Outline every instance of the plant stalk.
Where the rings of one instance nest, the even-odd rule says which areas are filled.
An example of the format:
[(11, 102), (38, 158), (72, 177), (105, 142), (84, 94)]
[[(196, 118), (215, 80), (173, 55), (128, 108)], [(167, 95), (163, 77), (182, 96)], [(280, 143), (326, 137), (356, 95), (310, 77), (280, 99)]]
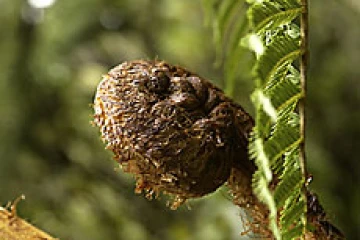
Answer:
[[(302, 95), (302, 97), (299, 102), (300, 127), (300, 133), (302, 140), (299, 146), (300, 150), (300, 165), (304, 182), (302, 189), (302, 196), (305, 202), (308, 202), (307, 196), (307, 192), (306, 179), (308, 175), (307, 170), (307, 164), (305, 144), (306, 130), (306, 107), (307, 85), (307, 81), (308, 61), (309, 57), (308, 40), (308, 0), (301, 0), (301, 4), (303, 9), (302, 13), (300, 17), (301, 37), (301, 45), (302, 55), (300, 61), (300, 80)], [(307, 222), (307, 207), (305, 207), (305, 213), (303, 218), (303, 222), (304, 228), (306, 228)]]
[[(300, 19), (301, 35), (301, 45), (302, 55), (300, 61), (300, 81), (302, 93), (302, 97), (299, 102), (300, 128), (300, 132), (302, 139), (302, 141), (299, 146), (300, 150), (300, 165), (304, 181), (302, 188), (302, 197), (307, 204), (305, 208), (305, 213), (303, 218), (303, 222), (305, 230), (305, 234), (301, 239), (330, 239), (343, 240), (345, 238), (341, 231), (329, 222), (325, 212), (318, 199), (317, 195), (311, 192), (308, 188), (307, 178), (308, 178), (306, 153), (305, 148), (306, 126), (306, 107), (307, 85), (308, 66), (309, 56), (309, 48), (308, 43), (309, 33), (308, 10), (308, 0), (301, 0), (301, 4), (303, 9)], [(306, 229), (308, 222), (316, 228), (310, 232)]]

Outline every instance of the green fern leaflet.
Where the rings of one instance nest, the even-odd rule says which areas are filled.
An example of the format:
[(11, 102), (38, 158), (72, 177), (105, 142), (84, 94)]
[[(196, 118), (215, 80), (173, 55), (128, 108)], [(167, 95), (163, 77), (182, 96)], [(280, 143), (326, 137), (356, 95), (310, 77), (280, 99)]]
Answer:
[[(214, 18), (213, 24), (214, 36), (218, 54), (221, 50), (225, 52), (224, 56), (226, 83), (233, 83), (242, 56), (239, 50), (244, 46), (253, 50), (256, 56), (253, 72), (255, 80), (255, 90), (251, 97), (256, 109), (255, 120), (256, 124), (250, 140), (249, 153), (259, 169), (253, 176), (253, 189), (258, 198), (266, 204), (269, 210), (269, 227), (276, 239), (294, 239), (304, 235), (306, 223), (306, 203), (301, 190), (305, 180), (299, 162), (299, 145), (303, 140), (300, 133), (299, 120), (297, 105), (302, 96), (298, 66), (298, 61), (301, 55), (299, 18), (303, 9), (297, 0), (257, 0), (247, 1), (247, 21), (243, 15), (246, 2), (239, 0), (204, 0), (204, 5), (207, 10), (208, 15)], [(244, 32), (250, 29), (251, 33), (244, 37)]]

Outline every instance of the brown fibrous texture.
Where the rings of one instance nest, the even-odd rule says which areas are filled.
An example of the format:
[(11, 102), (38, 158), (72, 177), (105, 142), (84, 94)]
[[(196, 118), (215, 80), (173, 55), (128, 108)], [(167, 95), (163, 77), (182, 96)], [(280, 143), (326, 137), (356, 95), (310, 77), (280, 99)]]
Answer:
[[(242, 208), (249, 219), (245, 223), (249, 231), (267, 239), (272, 239), (272, 233), (267, 227), (269, 223), (267, 207), (259, 201), (252, 192), (251, 183), (252, 175), (255, 171), (255, 166), (248, 156), (248, 138), (254, 122), (250, 115), (239, 105), (224, 95), (221, 90), (205, 79), (181, 67), (168, 64), (162, 61), (152, 61), (138, 60), (123, 63), (110, 70), (99, 83), (94, 102), (94, 124), (100, 128), (102, 139), (124, 171), (133, 174), (137, 182), (135, 192), (140, 193), (145, 191), (147, 197), (158, 196), (161, 192), (175, 196), (171, 208), (175, 209), (189, 198), (196, 198), (213, 192), (227, 181), (235, 204)], [(306, 232), (305, 239), (343, 239), (343, 234), (330, 223), (316, 195), (308, 191), (308, 222), (315, 230)]]
[(240, 167), (244, 181), (249, 188), (251, 176), (255, 168), (253, 163), (247, 157), (248, 136), (253, 124), (252, 118), (245, 112), (243, 108), (225, 96), (223, 92), (208, 81), (181, 67), (171, 65), (161, 61), (139, 61), (125, 62), (112, 69), (102, 80), (98, 86), (94, 103), (94, 123), (99, 127), (107, 149), (111, 150), (125, 172), (133, 173), (137, 182), (136, 192), (145, 190), (148, 196), (162, 192), (174, 195), (176, 200), (173, 207), (189, 198), (199, 197), (214, 191), (228, 180), (234, 164)]

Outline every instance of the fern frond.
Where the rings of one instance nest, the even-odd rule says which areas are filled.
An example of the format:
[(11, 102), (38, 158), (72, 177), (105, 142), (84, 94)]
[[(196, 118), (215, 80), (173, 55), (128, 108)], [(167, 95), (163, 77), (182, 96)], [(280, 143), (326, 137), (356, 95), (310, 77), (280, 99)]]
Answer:
[(298, 224), (294, 227), (293, 227), (288, 230), (283, 232), (282, 235), (282, 239), (295, 239), (302, 235), (303, 233), (304, 226), (300, 223)]
[(254, 69), (255, 73), (259, 76), (259, 78), (263, 80), (263, 84), (269, 81), (270, 77), (274, 75), (281, 66), (286, 63), (291, 63), (297, 59), (300, 56), (301, 52), (299, 49), (299, 42), (288, 36), (284, 37), (280, 37), (277, 39), (273, 39), (270, 45), (268, 45), (264, 53), (258, 60), (256, 64)]
[(248, 16), (251, 26), (255, 32), (259, 33), (259, 32), (264, 30), (264, 28), (273, 29), (277, 27), (290, 22), (301, 14), (302, 9), (298, 2), (294, 0), (284, 1), (276, 0), (278, 1), (264, 1), (260, 3), (256, 3), (252, 5), (248, 12)]
[(284, 107), (291, 103), (300, 99), (301, 95), (301, 91), (300, 87), (292, 82), (288, 79), (284, 78), (285, 79), (278, 81), (280, 82), (271, 88), (265, 89), (264, 93), (271, 99), (272, 99), (272, 103), (277, 110), (279, 111)]
[[(248, 12), (248, 16), (250, 24), (264, 46), (264, 51), (257, 52), (258, 57), (254, 67), (254, 73), (257, 79), (255, 94), (261, 93), (267, 101), (261, 101), (253, 96), (253, 101), (256, 107), (256, 125), (254, 129), (257, 133), (251, 141), (262, 142), (261, 155), (254, 152), (260, 148), (251, 149), (254, 145), (250, 143), (250, 149), (259, 170), (254, 175), (253, 186), (256, 194), (261, 194), (261, 189), (269, 193), (267, 199), (263, 199), (269, 208), (270, 214), (274, 215), (274, 202), (281, 220), (275, 227), (272, 221), (269, 226), (277, 239), (289, 239), (301, 236), (304, 230), (304, 226), (301, 220), (306, 212), (306, 205), (301, 194), (301, 189), (304, 182), (304, 177), (298, 163), (299, 159), (297, 154), (300, 144), (303, 140), (300, 134), (299, 119), (295, 111), (298, 102), (302, 96), (298, 72), (293, 64), (301, 55), (298, 27), (293, 21), (303, 11), (296, 0), (276, 0), (274, 1), (263, 1), (259, 3), (253, 3)], [(279, 182), (270, 189), (269, 184), (264, 186), (264, 176), (275, 174)], [(263, 167), (265, 159), (267, 168)], [(280, 238), (277, 234), (280, 228)], [(267, 156), (264, 158), (258, 156)]]
[(233, 33), (230, 38), (224, 62), (224, 74), (226, 81), (225, 89), (225, 93), (229, 96), (233, 96), (236, 82), (236, 78), (238, 77), (241, 70), (247, 68), (243, 66), (247, 59), (245, 59), (248, 50), (240, 44), (243, 34), (247, 31), (248, 27), (248, 23), (246, 18), (241, 19), (235, 22), (233, 28), (234, 28)]
[(292, 171), (287, 172), (283, 179), (280, 182), (276, 188), (274, 192), (274, 197), (277, 207), (278, 208), (282, 207), (287, 199), (293, 194), (294, 194), (294, 190), (299, 189), (301, 188), (302, 180), (301, 172), (300, 170), (295, 168), (296, 169), (292, 169)]
[[(235, 81), (241, 72), (240, 62), (245, 62), (246, 52), (244, 47), (239, 44), (242, 37), (248, 29), (248, 22), (246, 16), (246, 10), (245, 0), (203, 0), (205, 10), (207, 18), (207, 24), (212, 24), (213, 34), (213, 38), (216, 50), (216, 60), (215, 65), (219, 66), (222, 62), (224, 66), (225, 84), (225, 93), (230, 96), (233, 96), (235, 87)], [(210, 17), (208, 16), (212, 16), (212, 22), (209, 21)]]
[(265, 144), (265, 149), (269, 157), (272, 164), (273, 165), (276, 161), (279, 158), (293, 147), (297, 145), (301, 142), (302, 138), (301, 140), (298, 129), (288, 125), (286, 126), (281, 125), (281, 128), (277, 130)]
[[(299, 118), (296, 107), (303, 96), (300, 85), (300, 77), (296, 62), (303, 53), (300, 49), (300, 33), (298, 19), (303, 10), (298, 0), (279, 0), (247, 1), (250, 5), (247, 12), (248, 22), (244, 22), (240, 18), (236, 18), (237, 14), (243, 10), (243, 1), (231, 0), (207, 0), (217, 4), (217, 9), (213, 8), (216, 18), (215, 22), (214, 37), (218, 50), (223, 49), (227, 50), (225, 57), (225, 63), (227, 86), (227, 93), (232, 93), (235, 79), (239, 71), (239, 64), (242, 58), (243, 46), (253, 50), (256, 56), (253, 72), (255, 79), (255, 89), (251, 97), (256, 110), (255, 126), (251, 135), (249, 146), (249, 154), (259, 169), (254, 173), (252, 184), (254, 192), (261, 201), (265, 203), (269, 210), (269, 228), (276, 239), (291, 239), (300, 237), (305, 230), (306, 203), (301, 190), (305, 180), (299, 161), (299, 146), (303, 139), (300, 133)], [(240, 41), (240, 37), (248, 25), (253, 32)], [(223, 48), (226, 43), (232, 43), (227, 47)]]
[[(282, 228), (282, 229), (286, 229), (293, 225), (294, 225), (295, 221), (299, 223), (305, 207), (306, 207), (304, 201), (299, 197), (292, 201), (284, 207), (281, 214), (280, 221)], [(298, 192), (298, 196), (300, 196), (300, 192)]]
[[(276, 239), (281, 239), (281, 233), (277, 223), (277, 210), (276, 203), (274, 199), (270, 187), (269, 189), (269, 184), (272, 179), (272, 173), (270, 167), (270, 163), (268, 158), (264, 150), (264, 145), (261, 139), (257, 138), (255, 134), (254, 138), (249, 147), (253, 157), (259, 169), (254, 175), (253, 180), (253, 188), (254, 192), (258, 197), (260, 201), (264, 202), (268, 206), (269, 210), (269, 225)], [(256, 134), (256, 129), (254, 129), (254, 133)]]
[(213, 26), (214, 30), (213, 31), (214, 36), (213, 36), (215, 44), (217, 50), (216, 52), (218, 61), (220, 61), (221, 57), (222, 49), (224, 41), (225, 33), (228, 28), (229, 23), (233, 15), (236, 14), (237, 10), (236, 5), (241, 1), (225, 0), (224, 0), (219, 2), (218, 11), (216, 11), (216, 21), (214, 21)]

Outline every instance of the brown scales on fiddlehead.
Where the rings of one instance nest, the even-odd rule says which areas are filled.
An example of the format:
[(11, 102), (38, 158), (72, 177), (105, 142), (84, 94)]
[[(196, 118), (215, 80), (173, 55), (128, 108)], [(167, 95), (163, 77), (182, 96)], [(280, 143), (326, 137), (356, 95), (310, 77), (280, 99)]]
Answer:
[[(148, 197), (157, 196), (161, 191), (175, 196), (172, 208), (176, 208), (188, 198), (200, 197), (214, 191), (220, 186), (227, 181), (233, 196), (233, 203), (245, 209), (251, 220), (244, 224), (249, 227), (249, 231), (270, 239), (271, 233), (268, 228), (268, 209), (256, 199), (252, 192), (251, 185), (251, 177), (255, 170), (255, 165), (248, 157), (247, 150), (249, 134), (254, 124), (253, 119), (243, 108), (225, 96), (223, 92), (208, 81), (180, 67), (171, 65), (161, 61), (138, 61), (125, 62), (114, 68), (104, 77), (98, 86), (94, 103), (94, 124), (100, 127), (102, 139), (106, 144), (106, 148), (112, 151), (116, 160), (122, 167), (124, 171), (134, 175), (137, 181), (136, 192), (146, 191)], [(315, 228), (314, 232), (309, 234), (305, 239), (333, 239), (328, 237), (333, 235), (342, 236), (328, 221), (316, 196), (309, 192), (309, 197), (308, 209), (309, 221)]]
[(176, 200), (173, 207), (190, 198), (199, 197), (212, 192), (228, 180), (231, 170), (235, 164), (239, 166), (247, 184), (255, 168), (253, 163), (247, 158), (247, 141), (248, 135), (253, 125), (253, 120), (241, 107), (225, 96), (223, 92), (208, 81), (180, 67), (171, 65), (161, 61), (140, 61), (125, 62), (114, 68), (103, 78), (97, 89), (94, 106), (95, 112), (94, 123), (100, 127), (103, 141), (107, 144), (107, 148), (113, 151), (116, 159), (125, 171), (134, 174), (137, 181), (136, 192), (146, 191), (149, 197), (162, 191), (174, 195)]

